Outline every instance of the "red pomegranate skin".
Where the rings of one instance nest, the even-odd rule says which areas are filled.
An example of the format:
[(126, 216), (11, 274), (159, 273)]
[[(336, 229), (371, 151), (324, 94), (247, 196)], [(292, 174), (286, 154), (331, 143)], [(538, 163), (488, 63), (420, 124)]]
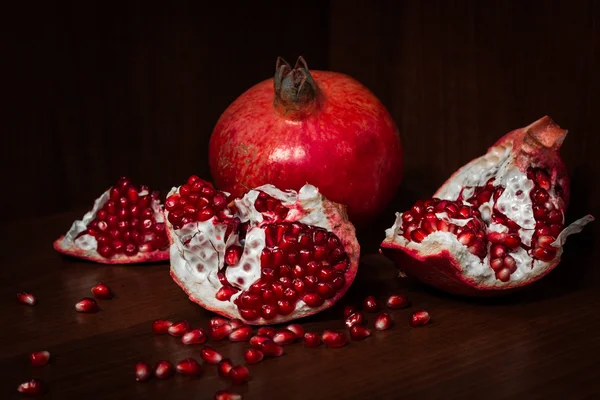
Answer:
[(401, 142), (395, 123), (383, 105), (365, 86), (347, 75), (326, 71), (310, 71), (318, 89), (316, 98), (300, 111), (290, 111), (274, 105), (274, 79), (268, 79), (252, 87), (233, 102), (218, 120), (211, 137), (209, 159), (212, 175), (218, 187), (239, 197), (250, 188), (269, 183), (281, 188), (299, 190), (306, 182), (316, 186), (329, 199), (347, 206), (349, 216), (353, 223), (361, 225), (375, 218), (385, 207), (394, 195), (402, 178), (403, 158)]

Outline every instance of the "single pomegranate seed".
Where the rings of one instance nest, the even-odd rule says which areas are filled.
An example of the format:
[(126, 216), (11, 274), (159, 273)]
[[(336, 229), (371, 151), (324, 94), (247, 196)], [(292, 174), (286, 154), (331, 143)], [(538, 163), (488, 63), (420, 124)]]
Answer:
[(319, 295), (314, 293), (309, 293), (305, 295), (304, 294), (303, 301), (310, 307), (317, 307), (321, 306), (324, 302), (324, 298)]
[(150, 365), (144, 362), (138, 362), (135, 366), (135, 373), (136, 381), (141, 382), (146, 381), (150, 379), (152, 375), (152, 371)]
[(232, 333), (232, 328), (231, 326), (228, 322), (227, 324), (223, 324), (215, 327), (211, 327), (209, 331), (209, 335), (212, 341), (219, 341), (227, 337)]
[(246, 363), (250, 365), (255, 364), (263, 360), (264, 356), (264, 354), (259, 350), (252, 348), (246, 350), (244, 355), (246, 362)]
[(233, 319), (229, 321), (229, 323), (231, 326), (233, 331), (234, 331), (245, 326), (247, 326), (245, 322), (240, 319), (236, 318)]
[(154, 375), (159, 379), (165, 379), (169, 378), (173, 376), (175, 372), (175, 368), (171, 362), (164, 360), (160, 360), (156, 365)]
[(200, 328), (199, 328), (187, 332), (183, 335), (181, 340), (183, 344), (187, 345), (194, 344), (200, 344), (204, 343), (207, 339), (207, 335), (204, 329)]
[(429, 323), (430, 321), (430, 316), (428, 312), (426, 311), (419, 311), (412, 314), (409, 322), (410, 326), (414, 327), (418, 327), (423, 326)]
[(233, 384), (237, 385), (242, 384), (248, 381), (249, 377), (249, 371), (246, 367), (242, 365), (238, 365), (233, 367), (230, 372), (230, 377), (232, 381)]
[(291, 324), (287, 326), (286, 329), (294, 333), (295, 334), (297, 339), (301, 339), (304, 335), (304, 330), (301, 325), (297, 324)]
[(86, 297), (77, 302), (75, 306), (76, 311), (83, 313), (94, 313), (100, 310), (95, 300), (91, 298), (87, 297)]
[(225, 256), (225, 263), (228, 265), (234, 265), (238, 263), (241, 257), (243, 250), (244, 249), (240, 246), (234, 245), (229, 247), (226, 251)]
[(386, 330), (390, 328), (392, 324), (392, 320), (391, 316), (387, 313), (380, 313), (376, 318), (374, 323), (375, 329), (381, 331)]
[(184, 335), (185, 333), (189, 331), (190, 327), (190, 326), (187, 320), (183, 320), (176, 323), (175, 323), (168, 328), (168, 334), (175, 337), (180, 337)]
[(210, 319), (209, 323), (210, 327), (216, 327), (225, 324), (229, 323), (229, 320), (226, 319), (221, 317), (214, 317)]
[(28, 381), (22, 383), (17, 387), (17, 391), (20, 393), (31, 396), (37, 396), (43, 394), (45, 391), (45, 386), (44, 382), (37, 378), (33, 378)]
[(32, 306), (36, 304), (37, 301), (34, 295), (24, 292), (19, 292), (21, 293), (17, 293), (16, 298), (17, 296), (17, 301), (21, 304), (28, 305)]
[(168, 329), (173, 325), (173, 322), (168, 320), (154, 320), (152, 328), (154, 333), (158, 335), (166, 334), (168, 333)]
[(236, 342), (243, 341), (249, 341), (253, 334), (252, 327), (248, 325), (246, 325), (232, 331), (229, 335), (229, 340)]
[(275, 328), (269, 327), (262, 327), (258, 329), (257, 334), (261, 336), (266, 336), (269, 338), (273, 338), (276, 332)]
[(344, 332), (331, 330), (325, 330), (322, 335), (322, 341), (328, 346), (334, 348), (339, 348), (345, 346), (347, 343), (347, 337)]
[(259, 349), (261, 349), (264, 342), (268, 341), (272, 341), (270, 337), (266, 336), (259, 335), (251, 337), (249, 342), (252, 347)]
[(388, 299), (386, 303), (387, 307), (394, 309), (400, 309), (408, 307), (410, 303), (407, 296), (405, 295), (391, 295)]
[(232, 368), (233, 368), (233, 365), (230, 359), (226, 358), (224, 358), (218, 363), (217, 368), (217, 369), (219, 376), (224, 377), (228, 377)]
[(296, 333), (293, 332), (286, 329), (278, 332), (274, 335), (273, 340), (275, 343), (281, 345), (285, 345), (293, 343), (297, 338)]
[(379, 310), (379, 305), (375, 297), (373, 296), (367, 296), (363, 302), (363, 308), (368, 312), (375, 312)]
[(354, 340), (361, 340), (371, 335), (371, 334), (370, 330), (365, 327), (361, 325), (354, 325), (349, 329), (350, 335), (350, 337)]
[(177, 373), (187, 376), (199, 376), (204, 372), (201, 366), (195, 359), (191, 358), (186, 358), (177, 363), (176, 368)]
[(284, 351), (283, 347), (275, 343), (271, 340), (270, 339), (268, 340), (263, 342), (260, 348), (264, 355), (268, 357), (278, 357), (282, 355)]
[(356, 312), (348, 316), (345, 320), (345, 325), (349, 328), (350, 328), (355, 325), (364, 325), (366, 322), (366, 318), (365, 318), (363, 313), (359, 311)]
[(201, 357), (206, 363), (211, 364), (217, 364), (223, 359), (222, 355), (213, 348), (210, 346), (206, 345), (201, 349), (200, 353)]
[(91, 289), (92, 294), (97, 298), (102, 299), (111, 299), (115, 296), (111, 290), (108, 286), (103, 283), (99, 283)]
[(344, 318), (346, 318), (357, 311), (357, 309), (355, 306), (351, 305), (345, 305), (343, 310), (343, 314)]
[(321, 343), (321, 338), (319, 334), (314, 332), (306, 332), (304, 335), (304, 340), (305, 346), (310, 348), (314, 348), (318, 347)]
[(30, 361), (32, 366), (36, 367), (40, 367), (46, 365), (48, 362), (50, 357), (50, 353), (47, 351), (37, 351), (39, 352), (34, 352), (30, 353)]
[(215, 393), (215, 395), (214, 399), (217, 400), (241, 400), (242, 396), (236, 393), (232, 392), (228, 390), (220, 390)]

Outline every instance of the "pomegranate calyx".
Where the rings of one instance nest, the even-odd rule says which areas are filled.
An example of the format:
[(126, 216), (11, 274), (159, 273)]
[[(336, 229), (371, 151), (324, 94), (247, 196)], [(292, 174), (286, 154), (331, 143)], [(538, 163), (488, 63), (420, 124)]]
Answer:
[(317, 107), (318, 88), (315, 81), (310, 73), (306, 62), (301, 55), (292, 69), (289, 63), (279, 56), (276, 63), (276, 70), (274, 78), (274, 89), (275, 93), (274, 106), (287, 117), (301, 117), (305, 112)]

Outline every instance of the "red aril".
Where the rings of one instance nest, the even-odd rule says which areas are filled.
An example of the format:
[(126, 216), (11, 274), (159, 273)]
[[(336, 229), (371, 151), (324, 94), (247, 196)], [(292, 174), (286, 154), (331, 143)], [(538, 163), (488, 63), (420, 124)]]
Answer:
[(46, 385), (41, 379), (33, 378), (28, 381), (22, 383), (17, 387), (17, 391), (22, 394), (32, 396), (37, 396), (42, 395), (45, 391)]
[(252, 348), (245, 350), (244, 356), (246, 363), (250, 365), (255, 364), (263, 360), (264, 356), (264, 354), (260, 350)]
[(106, 300), (111, 299), (115, 296), (114, 295), (112, 291), (108, 286), (103, 283), (99, 283), (91, 289), (92, 294), (97, 298), (100, 299), (104, 299)]
[(75, 304), (75, 307), (76, 311), (83, 313), (94, 313), (98, 311), (99, 311), (99, 307), (94, 299), (87, 297), (85, 297)]
[(396, 309), (400, 309), (408, 307), (410, 304), (408, 297), (405, 295), (392, 295), (387, 299), (386, 304), (388, 308)]
[(214, 317), (210, 319), (209, 323), (210, 327), (216, 327), (225, 324), (229, 323), (229, 320), (219, 317)]
[(182, 320), (168, 327), (167, 331), (171, 336), (178, 337), (182, 337), (185, 333), (189, 331), (190, 327), (189, 322), (186, 320)]
[(37, 300), (36, 300), (35, 296), (30, 293), (22, 292), (16, 294), (17, 302), (24, 305), (28, 305), (32, 306), (36, 304)]
[(233, 367), (230, 372), (229, 375), (231, 379), (233, 384), (237, 385), (242, 384), (248, 381), (249, 377), (249, 371), (246, 367), (242, 365), (238, 365)]
[(287, 326), (286, 329), (294, 333), (297, 339), (301, 339), (304, 335), (304, 330), (301, 325), (297, 324), (291, 324)]
[(322, 341), (328, 346), (334, 348), (344, 347), (347, 343), (347, 337), (344, 332), (331, 330), (325, 330), (322, 335)]
[(176, 368), (177, 373), (187, 376), (194, 376), (196, 377), (202, 375), (203, 371), (201, 366), (195, 359), (191, 358), (186, 358), (177, 363)]
[(237, 393), (229, 391), (230, 390), (220, 390), (215, 393), (215, 395), (214, 400), (242, 400), (242, 396)]
[(272, 327), (260, 327), (257, 332), (257, 335), (261, 336), (265, 336), (272, 339), (276, 332), (276, 329)]
[(230, 372), (233, 367), (233, 365), (230, 359), (226, 358), (218, 362), (217, 369), (219, 376), (224, 377), (229, 377)]
[(123, 177), (96, 200), (91, 210), (84, 215), (81, 220), (76, 220), (66, 234), (55, 241), (54, 248), (63, 254), (100, 263), (111, 264), (126, 264), (165, 260), (169, 258), (168, 245), (163, 214), (158, 192), (151, 191), (145, 186), (135, 185), (129, 178)]
[(259, 350), (261, 350), (264, 355), (268, 357), (278, 357), (282, 355), (283, 355), (284, 351), (283, 347), (275, 343), (271, 340), (269, 339), (261, 343)]
[(252, 347), (259, 349), (261, 348), (263, 343), (267, 341), (272, 341), (271, 337), (261, 335), (257, 335), (250, 338), (249, 342)]
[(292, 343), (296, 341), (297, 337), (296, 333), (293, 332), (286, 329), (285, 329), (276, 333), (273, 338), (273, 342), (280, 345), (287, 345)]
[(37, 367), (43, 366), (47, 364), (49, 361), (50, 357), (50, 353), (47, 351), (37, 351), (39, 352), (34, 352), (30, 353), (30, 361), (32, 366)]
[(150, 365), (144, 362), (138, 362), (135, 366), (135, 373), (136, 381), (141, 382), (149, 380), (152, 376), (152, 370), (150, 366)]
[[(306, 185), (298, 193), (291, 191), (284, 192), (268, 184), (250, 191), (242, 199), (232, 199), (227, 194), (214, 190), (211, 184), (195, 177), (191, 188), (189, 182), (171, 191), (166, 203), (167, 230), (171, 244), (171, 275), (192, 301), (229, 319), (235, 318), (245, 324), (260, 325), (281, 323), (320, 312), (336, 303), (345, 293), (353, 281), (358, 267), (359, 249), (353, 225), (347, 220), (343, 206), (331, 202), (324, 198), (314, 186)], [(198, 209), (194, 217), (184, 220), (181, 203), (187, 203), (196, 190), (204, 190), (209, 188), (211, 193)], [(218, 341), (230, 334), (231, 324), (221, 323), (210, 329), (211, 338)], [(211, 209), (212, 215), (207, 221), (202, 219), (198, 211)], [(215, 198), (222, 196), (229, 200), (215, 204)], [(233, 249), (236, 257), (226, 257)], [(223, 296), (223, 289), (227, 290), (227, 296)]]
[(175, 368), (171, 362), (164, 360), (162, 360), (156, 363), (154, 374), (158, 379), (166, 379), (172, 377), (175, 373)]
[(368, 312), (374, 312), (378, 311), (380, 307), (378, 302), (374, 296), (369, 296), (364, 299), (363, 304), (363, 309)]
[(429, 323), (431, 319), (429, 313), (426, 311), (417, 311), (411, 315), (411, 317), (409, 321), (410, 326), (414, 327), (418, 327), (423, 326)]
[(364, 339), (369, 336), (371, 335), (371, 333), (369, 329), (364, 326), (360, 325), (353, 325), (349, 330), (350, 335), (351, 339), (356, 341)]
[(355, 325), (364, 325), (366, 322), (366, 318), (365, 318), (363, 313), (359, 311), (357, 311), (345, 318), (345, 325), (346, 325), (348, 329)]
[(201, 357), (206, 363), (211, 364), (217, 364), (223, 359), (222, 355), (218, 352), (212, 347), (207, 345), (206, 345), (201, 349), (200, 353)]
[(153, 326), (152, 328), (154, 333), (159, 335), (166, 334), (167, 334), (169, 329), (173, 324), (173, 322), (168, 320), (156, 320), (153, 322)]
[(567, 132), (559, 127), (547, 116), (528, 126), (508, 133), (491, 147), (486, 154), (468, 163), (451, 176), (438, 190), (431, 199), (419, 200), (406, 212), (397, 215), (394, 225), (386, 231), (386, 238), (381, 245), (382, 253), (393, 260), (405, 272), (439, 289), (461, 295), (490, 295), (504, 293), (530, 284), (542, 278), (558, 265), (566, 238), (570, 235), (581, 231), (584, 225), (594, 220), (590, 214), (565, 227), (564, 217), (569, 199), (569, 177), (558, 152)]
[(187, 345), (196, 344), (200, 344), (204, 343), (207, 339), (207, 335), (204, 329), (198, 328), (187, 332), (183, 335), (181, 340), (183, 344)]
[(321, 343), (321, 337), (318, 333), (312, 332), (306, 332), (304, 335), (304, 340), (305, 346), (310, 348), (314, 348), (318, 347)]
[(391, 316), (387, 313), (380, 313), (376, 318), (374, 324), (376, 330), (381, 331), (386, 330), (391, 328), (392, 324), (393, 321)]
[(363, 224), (373, 220), (386, 206), (395, 194), (402, 178), (403, 160), (402, 147), (396, 125), (383, 105), (368, 89), (351, 77), (339, 73), (326, 71), (309, 71), (304, 59), (300, 57), (294, 68), (279, 57), (277, 61), (275, 76), (252, 87), (236, 99), (221, 116), (214, 129), (210, 140), (209, 159), (211, 171), (219, 187), (237, 197), (241, 196), (251, 188), (266, 184), (272, 184), (283, 189), (299, 190), (307, 182), (318, 187), (326, 197), (338, 203), (347, 205), (350, 218), (355, 223)]
[(239, 341), (249, 341), (253, 334), (252, 327), (248, 325), (246, 325), (232, 331), (229, 335), (229, 340), (234, 342)]

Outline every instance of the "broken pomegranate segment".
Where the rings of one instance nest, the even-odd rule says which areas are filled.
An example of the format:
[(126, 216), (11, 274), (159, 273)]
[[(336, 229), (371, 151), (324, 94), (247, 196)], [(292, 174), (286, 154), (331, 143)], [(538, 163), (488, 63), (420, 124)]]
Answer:
[(148, 187), (135, 185), (129, 178), (123, 177), (96, 200), (91, 210), (85, 214), (81, 220), (76, 220), (67, 233), (54, 242), (54, 248), (61, 253), (71, 256), (107, 264), (126, 264), (165, 260), (169, 258), (168, 247), (168, 241), (165, 230), (164, 219), (158, 192), (149, 190)]
[(386, 231), (386, 238), (381, 245), (381, 251), (407, 273), (441, 290), (464, 295), (486, 295), (503, 293), (529, 284), (542, 278), (559, 263), (566, 239), (569, 235), (580, 232), (586, 224), (594, 220), (590, 214), (565, 227), (564, 218), (569, 198), (569, 180), (566, 169), (559, 155), (559, 149), (567, 133), (546, 116), (528, 126), (508, 133), (489, 149), (487, 153), (462, 167), (429, 199), (417, 201), (409, 211), (398, 213), (394, 225)]
[(192, 301), (227, 318), (237, 318), (251, 325), (276, 324), (317, 313), (335, 304), (345, 293), (353, 281), (358, 267), (359, 247), (353, 226), (346, 217), (345, 208), (324, 198), (314, 186), (306, 185), (298, 192), (280, 190), (269, 184), (250, 191), (241, 199), (231, 199), (227, 193), (218, 191), (209, 183), (193, 175), (185, 184), (171, 191), (165, 203), (167, 231), (171, 244), (171, 275)]

